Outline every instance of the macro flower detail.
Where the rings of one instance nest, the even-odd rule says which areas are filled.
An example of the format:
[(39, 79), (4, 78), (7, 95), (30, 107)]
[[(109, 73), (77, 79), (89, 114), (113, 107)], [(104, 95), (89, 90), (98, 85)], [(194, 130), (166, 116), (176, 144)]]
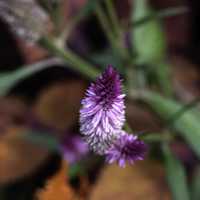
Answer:
[(143, 160), (144, 157), (147, 150), (147, 147), (145, 143), (137, 138), (137, 136), (128, 134), (126, 132), (122, 131), (120, 136), (106, 152), (105, 154), (106, 156), (106, 161), (111, 164), (112, 163), (116, 162), (118, 163), (120, 167), (125, 167), (126, 163), (127, 162), (131, 164), (135, 164), (133, 163), (138, 160)]
[(89, 88), (86, 93), (86, 97), (82, 101), (82, 107), (80, 111), (80, 129), (81, 133), (85, 136), (85, 139), (91, 149), (95, 152), (101, 155), (107, 150), (116, 138), (118, 138), (120, 132), (125, 121), (125, 110), (124, 99), (125, 95), (122, 92), (121, 80), (119, 75), (113, 67), (109, 65), (101, 76), (97, 78), (96, 82), (91, 84)]

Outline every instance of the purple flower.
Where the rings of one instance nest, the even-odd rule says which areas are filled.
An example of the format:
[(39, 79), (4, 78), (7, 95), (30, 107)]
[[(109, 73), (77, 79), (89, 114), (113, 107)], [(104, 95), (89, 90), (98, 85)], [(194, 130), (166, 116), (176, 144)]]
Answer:
[(85, 140), (93, 151), (101, 155), (102, 155), (118, 136), (120, 132), (125, 121), (125, 113), (124, 108), (125, 110), (124, 99), (125, 95), (122, 94), (122, 90), (121, 81), (119, 75), (113, 68), (110, 64), (102, 75), (98, 78), (95, 83), (92, 83), (86, 93), (86, 97), (82, 101), (82, 107), (80, 111), (80, 129), (81, 133), (85, 136)]
[(63, 141), (60, 147), (61, 151), (64, 156), (64, 159), (68, 161), (69, 163), (73, 163), (79, 160), (85, 155), (88, 153), (88, 147), (86, 143), (84, 142), (80, 136), (72, 135), (68, 136), (63, 140)]
[(126, 161), (132, 164), (136, 161), (139, 160), (143, 160), (145, 154), (147, 149), (147, 147), (144, 142), (143, 142), (137, 138), (137, 136), (127, 134), (126, 132), (122, 131), (120, 136), (111, 147), (107, 150), (105, 154), (106, 156), (106, 160), (108, 163), (112, 163), (116, 161), (119, 165), (121, 167), (125, 167)]

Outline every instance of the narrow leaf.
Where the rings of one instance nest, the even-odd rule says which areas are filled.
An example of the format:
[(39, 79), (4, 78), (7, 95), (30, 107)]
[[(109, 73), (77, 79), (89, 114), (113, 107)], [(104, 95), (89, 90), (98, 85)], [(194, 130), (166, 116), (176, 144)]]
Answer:
[(63, 62), (61, 59), (57, 58), (48, 58), (50, 59), (43, 60), (33, 64), (23, 66), (16, 70), (9, 73), (1, 73), (0, 76), (0, 96), (3, 96), (7, 94), (11, 88), (15, 86), (17, 83), (27, 78), (32, 75), (45, 69), (51, 67), (55, 65), (60, 66), (64, 66)]
[[(183, 136), (185, 139), (197, 154), (199, 157), (200, 155), (200, 121), (198, 116), (200, 116), (200, 115), (199, 111), (189, 110), (186, 111), (188, 112), (183, 113), (179, 118), (175, 120), (173, 124), (171, 124), (173, 129)], [(143, 96), (143, 100), (152, 107), (152, 108), (161, 118), (167, 122), (172, 116), (178, 112), (183, 108), (182, 104), (177, 102), (174, 100), (160, 96), (160, 95), (154, 92), (146, 92)]]
[[(132, 32), (132, 43), (138, 57), (138, 63), (144, 64), (149, 63), (155, 63), (164, 59), (166, 51), (166, 45), (164, 33), (161, 26), (159, 19), (155, 17), (139, 26), (133, 27)], [(132, 17), (132, 21), (138, 21), (145, 18), (149, 16), (154, 16), (154, 12), (152, 8), (148, 5), (147, 0), (135, 0), (134, 5)]]
[(186, 179), (186, 175), (185, 170), (180, 161), (176, 159), (172, 153), (167, 145), (166, 144), (163, 148), (163, 152), (164, 156), (165, 164), (167, 179), (172, 194), (173, 200), (189, 200), (189, 195), (187, 183)]
[(139, 21), (143, 19), (150, 19), (145, 21), (139, 26), (133, 26), (132, 31), (132, 44), (136, 54), (136, 64), (148, 66), (148, 68), (145, 68), (149, 75), (153, 75), (154, 82), (157, 81), (157, 83), (165, 94), (169, 96), (172, 94), (170, 76), (170, 70), (169, 66), (165, 61), (167, 49), (166, 46), (166, 41), (164, 31), (160, 22), (160, 20), (155, 11), (151, 7), (146, 0), (134, 0), (134, 7), (132, 17), (132, 21)]

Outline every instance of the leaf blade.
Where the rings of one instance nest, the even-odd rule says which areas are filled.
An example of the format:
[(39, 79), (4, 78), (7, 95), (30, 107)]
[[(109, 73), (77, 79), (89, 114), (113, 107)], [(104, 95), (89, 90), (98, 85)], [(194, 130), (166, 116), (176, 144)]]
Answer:
[(163, 148), (163, 152), (165, 164), (166, 173), (167, 177), (166, 177), (174, 200), (188, 200), (190, 199), (189, 194), (187, 183), (185, 170), (180, 161), (176, 159), (172, 153), (167, 145), (164, 145)]
[[(200, 155), (200, 121), (198, 120), (198, 116), (200, 116), (200, 113), (196, 110), (197, 111), (191, 110), (189, 110), (182, 115), (172, 124), (172, 128), (176, 131), (181, 135), (183, 136), (183, 137), (193, 149), (197, 154), (199, 157)], [(145, 93), (142, 98), (153, 110), (155, 112), (167, 123), (170, 118), (176, 113), (182, 109), (183, 105), (172, 99), (166, 98), (154, 92), (145, 92)]]

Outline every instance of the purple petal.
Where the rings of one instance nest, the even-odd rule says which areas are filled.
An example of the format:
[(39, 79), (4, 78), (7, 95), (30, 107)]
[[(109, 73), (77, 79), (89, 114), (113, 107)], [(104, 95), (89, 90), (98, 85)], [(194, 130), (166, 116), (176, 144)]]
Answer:
[(147, 150), (147, 147), (144, 142), (138, 139), (137, 136), (130, 135), (123, 131), (121, 131), (121, 135), (120, 136), (115, 142), (106, 152), (106, 161), (109, 163), (113, 163), (115, 160), (119, 165), (121, 167), (125, 167), (126, 162), (132, 164), (136, 161), (139, 160), (143, 160), (144, 157)]
[(109, 148), (112, 143), (118, 136), (119, 130), (120, 132), (125, 121), (125, 113), (124, 108), (125, 110), (124, 99), (125, 95), (122, 92), (122, 87), (120, 77), (116, 70), (110, 65), (109, 65), (100, 77), (97, 78), (96, 82), (91, 84), (89, 88), (86, 92), (86, 97), (82, 101), (82, 107), (80, 111), (80, 132), (84, 135), (86, 140), (90, 147), (93, 151), (99, 154), (104, 154), (105, 150)]

